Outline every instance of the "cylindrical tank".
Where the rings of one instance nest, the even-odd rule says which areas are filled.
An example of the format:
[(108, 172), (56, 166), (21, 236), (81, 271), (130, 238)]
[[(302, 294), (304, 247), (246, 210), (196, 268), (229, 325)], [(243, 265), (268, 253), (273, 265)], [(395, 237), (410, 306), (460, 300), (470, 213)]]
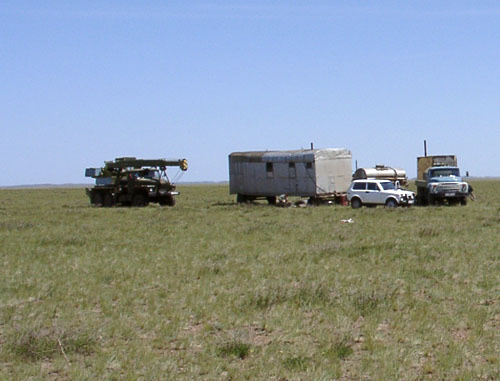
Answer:
[(407, 179), (406, 172), (404, 169), (388, 167), (382, 165), (378, 165), (373, 168), (360, 168), (356, 170), (353, 176), (353, 180), (362, 179), (370, 179), (368, 178), (389, 180), (393, 182), (397, 181), (402, 185), (407, 184)]

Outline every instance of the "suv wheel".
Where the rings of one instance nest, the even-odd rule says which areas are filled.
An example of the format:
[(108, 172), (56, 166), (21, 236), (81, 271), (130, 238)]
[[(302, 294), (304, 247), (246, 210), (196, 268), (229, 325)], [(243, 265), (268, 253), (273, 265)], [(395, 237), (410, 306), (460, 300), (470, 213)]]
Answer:
[(385, 206), (388, 208), (396, 208), (398, 204), (397, 203), (395, 199), (391, 198), (390, 198), (386, 201)]
[(353, 209), (357, 209), (362, 207), (362, 203), (360, 199), (356, 197), (351, 200), (351, 206)]

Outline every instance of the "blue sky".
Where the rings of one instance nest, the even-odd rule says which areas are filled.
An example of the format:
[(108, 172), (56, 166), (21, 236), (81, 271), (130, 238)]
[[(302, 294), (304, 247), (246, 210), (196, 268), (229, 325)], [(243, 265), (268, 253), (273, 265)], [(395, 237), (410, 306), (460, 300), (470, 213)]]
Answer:
[(190, 166), (181, 181), (228, 180), (227, 154), (234, 151), (308, 148), (312, 141), (316, 147), (343, 147), (351, 150), (360, 167), (381, 163), (406, 169), (410, 176), (416, 176), (416, 157), (423, 154), (423, 140), (427, 138), (429, 154), (457, 154), (461, 168), (477, 176), (500, 176), (500, 2), (494, 1), (198, 1), (0, 1), (0, 155), (3, 164), (0, 185), (88, 182), (83, 169), (120, 156), (187, 158)]

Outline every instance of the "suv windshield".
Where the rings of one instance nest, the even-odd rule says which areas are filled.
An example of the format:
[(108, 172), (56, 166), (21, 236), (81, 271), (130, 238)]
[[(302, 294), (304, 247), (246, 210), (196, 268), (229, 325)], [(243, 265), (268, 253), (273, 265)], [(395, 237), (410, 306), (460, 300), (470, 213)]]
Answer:
[(460, 176), (459, 169), (457, 168), (439, 168), (433, 170), (429, 172), (429, 177), (444, 177), (453, 176), (458, 177)]
[(384, 190), (392, 190), (396, 189), (396, 188), (392, 182), (384, 182), (380, 183), (380, 184)]

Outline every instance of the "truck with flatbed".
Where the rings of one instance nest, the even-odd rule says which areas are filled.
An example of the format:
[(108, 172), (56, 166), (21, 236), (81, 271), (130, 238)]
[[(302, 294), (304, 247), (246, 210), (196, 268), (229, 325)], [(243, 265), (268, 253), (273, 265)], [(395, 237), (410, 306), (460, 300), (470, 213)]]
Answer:
[(98, 207), (111, 207), (115, 205), (133, 206), (140, 207), (146, 206), (151, 202), (155, 202), (161, 205), (175, 206), (175, 196), (179, 194), (174, 184), (168, 179), (166, 171), (166, 167), (178, 167), (182, 172), (188, 169), (187, 159), (137, 159), (133, 157), (122, 157), (105, 163), (104, 167), (96, 168), (87, 168), (84, 176), (94, 178), (96, 182), (94, 187), (86, 188), (86, 193), (90, 200), (91, 205)]
[(428, 156), (417, 157), (417, 178), (416, 182), (417, 192), (417, 204), (422, 205), (444, 204), (446, 202), (450, 205), (459, 204), (466, 205), (469, 194), (469, 184), (462, 180), (459, 168), (457, 164), (457, 159), (455, 155), (446, 155)]

